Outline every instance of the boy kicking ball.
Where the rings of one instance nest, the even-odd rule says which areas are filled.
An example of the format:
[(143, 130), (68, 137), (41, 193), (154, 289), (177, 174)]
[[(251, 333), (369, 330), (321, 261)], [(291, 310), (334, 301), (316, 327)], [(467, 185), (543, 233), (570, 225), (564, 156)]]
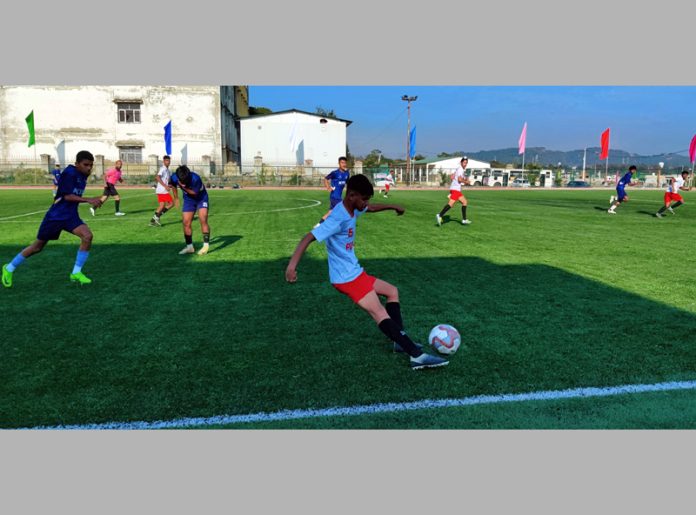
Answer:
[[(347, 193), (342, 202), (334, 207), (327, 219), (320, 225), (316, 227), (301, 240), (291, 258), (285, 273), (286, 280), (293, 284), (297, 279), (297, 268), (302, 256), (310, 244), (314, 241), (326, 242), (330, 281), (338, 291), (348, 296), (371, 316), (382, 332), (393, 342), (396, 352), (406, 352), (410, 357), (411, 369), (418, 370), (443, 366), (448, 364), (448, 360), (422, 352), (420, 345), (413, 342), (404, 331), (400, 308), (398, 289), (393, 285), (367, 274), (359, 264), (354, 252), (354, 242), (357, 218), (367, 212), (376, 212), (386, 210), (395, 210), (398, 216), (404, 214), (404, 209), (396, 205), (369, 205), (369, 200), (374, 194), (373, 188), (366, 176), (359, 174), (350, 178), (346, 185)], [(380, 295), (386, 297), (386, 309), (379, 300)]]

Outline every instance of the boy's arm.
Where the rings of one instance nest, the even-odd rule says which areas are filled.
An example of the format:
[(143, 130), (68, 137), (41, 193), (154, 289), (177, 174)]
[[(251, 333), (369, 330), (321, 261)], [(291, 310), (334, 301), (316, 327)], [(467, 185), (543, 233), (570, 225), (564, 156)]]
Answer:
[(396, 211), (398, 216), (403, 215), (405, 211), (403, 207), (399, 205), (387, 204), (369, 204), (368, 207), (367, 212), (377, 212), (385, 210), (392, 210)]
[(285, 274), (286, 281), (292, 283), (296, 282), (297, 278), (297, 274), (296, 269), (304, 253), (309, 245), (316, 239), (312, 233), (310, 232), (300, 241), (294, 252), (286, 269)]
[(327, 191), (332, 191), (333, 189), (330, 184), (329, 180), (325, 177), (323, 179), (325, 189), (329, 190)]
[(101, 198), (99, 197), (87, 198), (83, 197), (73, 194), (69, 194), (62, 197), (65, 201), (80, 203), (89, 203), (94, 207), (98, 207), (102, 205)]

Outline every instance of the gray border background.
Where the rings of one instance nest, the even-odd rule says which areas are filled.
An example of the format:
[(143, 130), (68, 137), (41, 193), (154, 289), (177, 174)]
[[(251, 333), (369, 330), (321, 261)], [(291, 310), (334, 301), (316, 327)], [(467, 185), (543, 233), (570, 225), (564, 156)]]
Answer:
[[(695, 7), (668, 0), (645, 5), (591, 0), (580, 2), (526, 1), (507, 5), (497, 2), (458, 5), (432, 0), (414, 7), (404, 3), (297, 1), (276, 6), (266, 1), (224, 6), (209, 0), (181, 4), (125, 0), (105, 3), (65, 0), (4, 5), (0, 45), (0, 84), (271, 84), (362, 85), (375, 84), (696, 85), (693, 52)], [(202, 431), (73, 433), (0, 431), (0, 505), (6, 513), (235, 513), (373, 513), (379, 510), (402, 513), (442, 513), (446, 509), (479, 513), (658, 513), (691, 506), (695, 432), (691, 431)], [(85, 330), (94, 322), (86, 316)]]

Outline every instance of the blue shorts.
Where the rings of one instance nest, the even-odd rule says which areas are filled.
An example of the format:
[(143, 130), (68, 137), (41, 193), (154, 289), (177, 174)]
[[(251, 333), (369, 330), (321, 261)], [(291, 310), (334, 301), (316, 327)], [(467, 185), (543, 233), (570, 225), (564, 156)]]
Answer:
[(337, 205), (342, 202), (342, 198), (338, 198), (330, 197), (330, 208), (332, 209)]
[(60, 235), (62, 231), (72, 232), (76, 228), (85, 223), (76, 214), (75, 216), (64, 220), (48, 220), (45, 216), (39, 228), (37, 235), (38, 240), (46, 241), (59, 239)]
[(624, 188), (618, 187), (616, 188), (617, 192), (618, 201), (621, 202), (627, 197), (627, 195)]
[(209, 209), (209, 201), (207, 192), (203, 197), (197, 200), (189, 197), (184, 198), (182, 212), (195, 212), (201, 209)]

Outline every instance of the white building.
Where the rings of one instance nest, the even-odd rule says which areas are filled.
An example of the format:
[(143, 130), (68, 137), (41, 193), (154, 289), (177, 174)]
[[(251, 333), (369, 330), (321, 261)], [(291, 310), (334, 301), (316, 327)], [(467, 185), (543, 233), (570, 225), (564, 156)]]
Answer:
[(346, 155), (347, 127), (351, 121), (323, 116), (293, 109), (286, 111), (238, 118), (240, 124), (241, 146), (241, 165), (246, 166), (262, 163), (279, 166), (309, 165), (315, 167), (336, 168), (338, 157)]
[[(172, 121), (172, 159), (174, 163), (192, 163), (209, 161), (220, 163), (239, 160), (239, 141), (235, 118), (248, 113), (248, 94), (245, 86), (0, 86), (0, 162), (33, 161), (42, 154), (63, 165), (72, 163), (78, 150), (87, 150), (109, 161), (120, 159), (128, 163), (143, 163), (165, 154), (164, 125)], [(25, 119), (33, 109), (36, 145), (28, 148), (28, 131)]]
[[(413, 162), (414, 168), (437, 172), (438, 170), (447, 171), (455, 171), (460, 165), (462, 156), (454, 157), (454, 158), (422, 160)], [(468, 159), (466, 170), (477, 169), (491, 169), (490, 163), (476, 160), (469, 158)]]

